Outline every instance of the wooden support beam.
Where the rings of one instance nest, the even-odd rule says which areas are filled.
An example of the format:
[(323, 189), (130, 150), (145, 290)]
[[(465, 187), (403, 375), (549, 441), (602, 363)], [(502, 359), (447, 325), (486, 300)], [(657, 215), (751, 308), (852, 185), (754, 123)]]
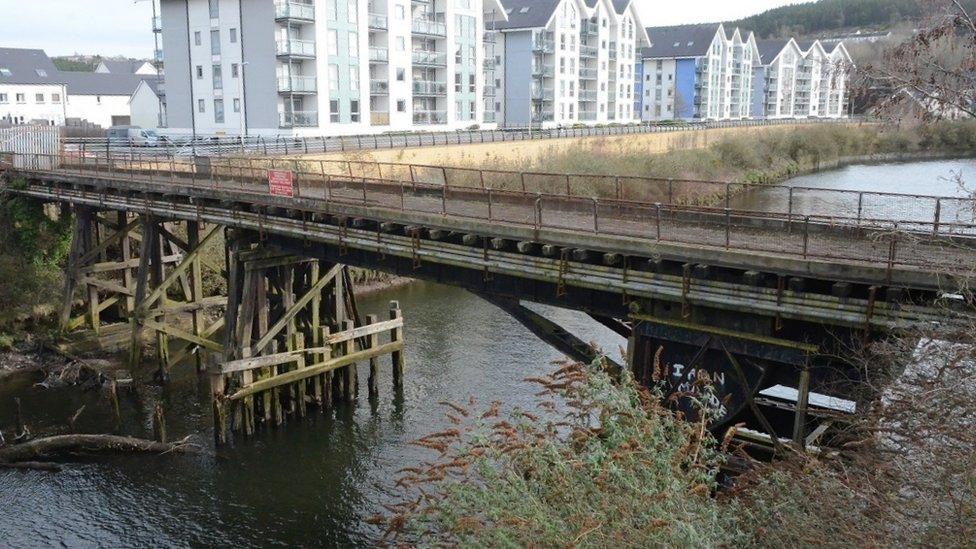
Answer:
[(402, 351), (404, 340), (402, 325), (402, 314), (398, 301), (390, 301), (389, 314), (391, 321), (399, 322), (400, 326), (393, 330), (391, 334), (391, 344), (398, 344), (399, 348), (393, 351), (391, 355), (392, 360), (393, 382), (396, 389), (401, 390), (403, 386), (404, 358)]
[(220, 352), (224, 349), (221, 344), (215, 341), (185, 331), (177, 328), (171, 325), (147, 319), (144, 323), (145, 327), (177, 338), (191, 343), (214, 352)]
[(182, 276), (192, 267), (194, 263), (201, 253), (203, 248), (219, 233), (219, 227), (214, 227), (200, 243), (197, 247), (184, 257), (182, 262), (163, 280), (159, 284), (147, 298), (138, 304), (139, 307), (147, 308), (164, 296), (170, 286)]
[(261, 353), (271, 340), (287, 326), (301, 310), (310, 303), (316, 294), (321, 292), (324, 287), (341, 273), (343, 266), (337, 264), (323, 277), (304, 295), (296, 301), (253, 347), (255, 354)]
[[(149, 281), (149, 273), (154, 241), (158, 248), (158, 238), (156, 232), (156, 220), (151, 216), (146, 215), (141, 218), (144, 238), (142, 242), (140, 254), (140, 261), (136, 277), (136, 289), (134, 299), (137, 307), (145, 298)], [(142, 320), (137, 312), (130, 316), (131, 330), (129, 364), (132, 368), (139, 366), (141, 357), (141, 340)]]
[[(374, 398), (378, 396), (378, 358), (374, 356), (369, 358), (369, 368), (368, 389), (369, 397)], [(367, 337), (367, 342), (366, 349), (371, 350), (380, 346), (379, 336), (378, 335), (379, 331), (375, 331)], [(378, 316), (369, 314), (366, 318), (367, 327), (374, 327), (379, 326)], [(401, 325), (403, 320), (398, 319)]]
[(527, 254), (535, 254), (539, 249), (539, 244), (535, 242), (527, 241), (522, 241), (517, 243), (517, 248), (520, 253)]

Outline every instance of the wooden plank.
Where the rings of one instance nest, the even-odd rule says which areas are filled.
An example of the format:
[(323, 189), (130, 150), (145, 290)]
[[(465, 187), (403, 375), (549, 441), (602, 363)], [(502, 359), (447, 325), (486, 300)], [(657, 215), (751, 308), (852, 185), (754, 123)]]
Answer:
[(318, 293), (331, 281), (340, 273), (343, 267), (340, 264), (331, 269), (325, 276), (315, 283), (315, 285), (292, 306), (278, 320), (261, 338), (253, 347), (254, 354), (260, 354), (272, 339), (286, 327), (294, 318), (314, 297)]
[(90, 277), (84, 277), (79, 280), (79, 284), (87, 285), (102, 289), (126, 296), (133, 296), (133, 291), (117, 283)]
[(298, 350), (277, 354), (236, 360), (217, 365), (208, 370), (212, 373), (220, 373), (225, 375), (240, 372), (296, 362), (300, 356), (307, 352), (306, 350)]
[(272, 378), (255, 382), (249, 386), (242, 388), (227, 398), (231, 400), (237, 400), (263, 391), (308, 378), (312, 376), (328, 372), (369, 359), (374, 356), (380, 356), (402, 350), (403, 342), (392, 342), (383, 345), (376, 349), (369, 349), (308, 366), (302, 369), (284, 373)]
[(93, 248), (84, 253), (78, 260), (78, 265), (86, 265), (95, 259), (110, 246), (127, 236), (140, 222), (139, 218), (134, 218), (130, 223), (126, 224), (122, 231), (119, 231), (99, 243)]
[(182, 262), (164, 279), (160, 283), (146, 299), (137, 306), (147, 308), (162, 297), (170, 286), (184, 274), (192, 266), (195, 259), (201, 254), (202, 250), (218, 233), (220, 227), (214, 227), (201, 242), (199, 246), (184, 257)]
[[(173, 354), (171, 360), (173, 365), (177, 365), (190, 355), (192, 351), (199, 347), (194, 344), (189, 342), (180, 342), (184, 344), (182, 349)], [(204, 338), (209, 339), (221, 329), (224, 327), (225, 319), (224, 317), (220, 317), (204, 331), (200, 336)]]
[(145, 327), (189, 342), (215, 352), (221, 352), (223, 349), (222, 345), (217, 342), (201, 337), (195, 335), (166, 324), (161, 323), (153, 320), (148, 320), (144, 322)]

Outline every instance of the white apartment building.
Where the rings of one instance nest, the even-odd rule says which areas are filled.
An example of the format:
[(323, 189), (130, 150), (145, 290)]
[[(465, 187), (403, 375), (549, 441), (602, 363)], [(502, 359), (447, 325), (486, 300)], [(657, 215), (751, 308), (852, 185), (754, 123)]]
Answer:
[(41, 50), (6, 48), (0, 48), (0, 124), (8, 125), (37, 123), (52, 125), (64, 125), (66, 115), (67, 89), (64, 80), (48, 56)]
[(495, 120), (506, 126), (537, 125), (551, 127), (581, 124), (629, 123), (640, 120), (634, 111), (634, 76), (639, 48), (647, 45), (647, 38), (632, 0), (508, 0), (504, 2), (506, 19), (495, 23), (495, 84), (501, 91), (495, 101)]
[(753, 90), (753, 116), (773, 119), (794, 118), (840, 118), (846, 116), (847, 83), (852, 60), (842, 42), (833, 46), (829, 51), (818, 41), (799, 43), (794, 39), (771, 39), (759, 41), (760, 62), (754, 67)]
[(641, 51), (642, 65), (640, 86), (642, 94), (637, 105), (642, 121), (680, 120), (728, 120), (749, 118), (751, 113), (753, 66), (759, 55), (754, 34), (735, 29), (729, 37), (723, 24), (703, 24), (646, 28), (650, 46)]
[(160, 0), (162, 43), (165, 61), (168, 131), (175, 133), (275, 135), (329, 135), (411, 130), (455, 130), (483, 124), (486, 51), (483, 46), (485, 12), (502, 12), (496, 0), (184, 0)]

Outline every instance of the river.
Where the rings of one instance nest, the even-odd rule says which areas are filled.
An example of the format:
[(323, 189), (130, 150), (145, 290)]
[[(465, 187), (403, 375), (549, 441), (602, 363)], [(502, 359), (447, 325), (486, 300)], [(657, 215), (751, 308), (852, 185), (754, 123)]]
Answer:
[[(378, 530), (364, 522), (398, 493), (394, 486), (398, 470), (433, 456), (409, 442), (447, 426), (441, 401), (466, 403), (473, 395), (483, 409), (496, 399), (508, 407), (533, 408), (536, 386), (521, 380), (549, 371), (560, 355), (495, 307), (461, 290), (423, 282), (365, 297), (359, 301), (363, 312), (384, 313), (389, 300), (399, 299), (406, 319), (407, 367), (402, 395), (394, 395), (388, 362), (384, 362), (378, 401), (370, 402), (364, 388), (357, 403), (289, 424), (285, 428), (263, 430), (252, 439), (215, 450), (211, 441), (208, 381), (183, 369), (166, 389), (148, 396), (164, 403), (171, 438), (192, 435), (206, 447), (201, 455), (99, 459), (69, 466), (60, 474), (0, 470), (0, 545), (7, 547), (70, 546), (172, 546), (365, 545), (375, 540)], [(876, 191), (955, 195), (959, 189), (950, 179), (955, 171), (976, 184), (976, 161), (965, 160), (850, 167), (795, 179), (791, 185), (825, 189), (848, 188)], [(102, 433), (113, 421), (105, 401), (96, 393), (77, 394), (76, 390), (47, 390), (24, 383), (17, 385), (0, 386), (0, 429), (10, 434), (13, 395), (23, 399), (26, 419), (38, 432), (63, 424), (83, 404), (87, 405), (77, 429)], [(617, 357), (624, 340), (579, 313), (544, 307), (535, 307), (585, 340), (593, 341)], [(123, 433), (149, 436), (152, 422), (144, 407), (123, 398)], [(737, 207), (775, 207), (777, 198), (756, 192), (736, 196)]]

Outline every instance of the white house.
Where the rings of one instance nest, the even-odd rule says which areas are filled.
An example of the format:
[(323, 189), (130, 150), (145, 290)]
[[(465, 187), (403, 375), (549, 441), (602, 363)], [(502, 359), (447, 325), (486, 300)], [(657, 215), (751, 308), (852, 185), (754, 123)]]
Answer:
[(798, 42), (794, 39), (771, 39), (758, 41), (759, 63), (754, 67), (753, 89), (753, 116), (773, 119), (792, 118), (840, 118), (846, 116), (848, 80), (853, 61), (842, 42), (825, 48), (821, 41)]
[(758, 117), (762, 116), (773, 119), (794, 117), (795, 98), (798, 72), (803, 63), (803, 52), (794, 39), (768, 39), (757, 42), (761, 62), (754, 67), (753, 88), (753, 114)]
[(133, 117), (143, 120), (155, 121), (148, 127), (158, 127), (159, 115), (159, 101), (153, 107), (150, 101), (140, 101), (135, 105), (148, 110), (144, 112), (133, 113), (131, 100), (146, 78), (140, 75), (85, 72), (61, 72), (61, 77), (66, 83), (68, 95), (66, 109), (68, 117), (81, 119), (106, 128), (113, 126), (133, 124)]
[(157, 75), (157, 70), (150, 61), (140, 60), (133, 60), (102, 60), (93, 72), (105, 74), (135, 74), (145, 76), (153, 76)]
[(0, 123), (5, 125), (37, 123), (53, 125), (63, 125), (66, 117), (66, 89), (64, 81), (56, 67), (42, 50), (8, 48), (0, 48)]

